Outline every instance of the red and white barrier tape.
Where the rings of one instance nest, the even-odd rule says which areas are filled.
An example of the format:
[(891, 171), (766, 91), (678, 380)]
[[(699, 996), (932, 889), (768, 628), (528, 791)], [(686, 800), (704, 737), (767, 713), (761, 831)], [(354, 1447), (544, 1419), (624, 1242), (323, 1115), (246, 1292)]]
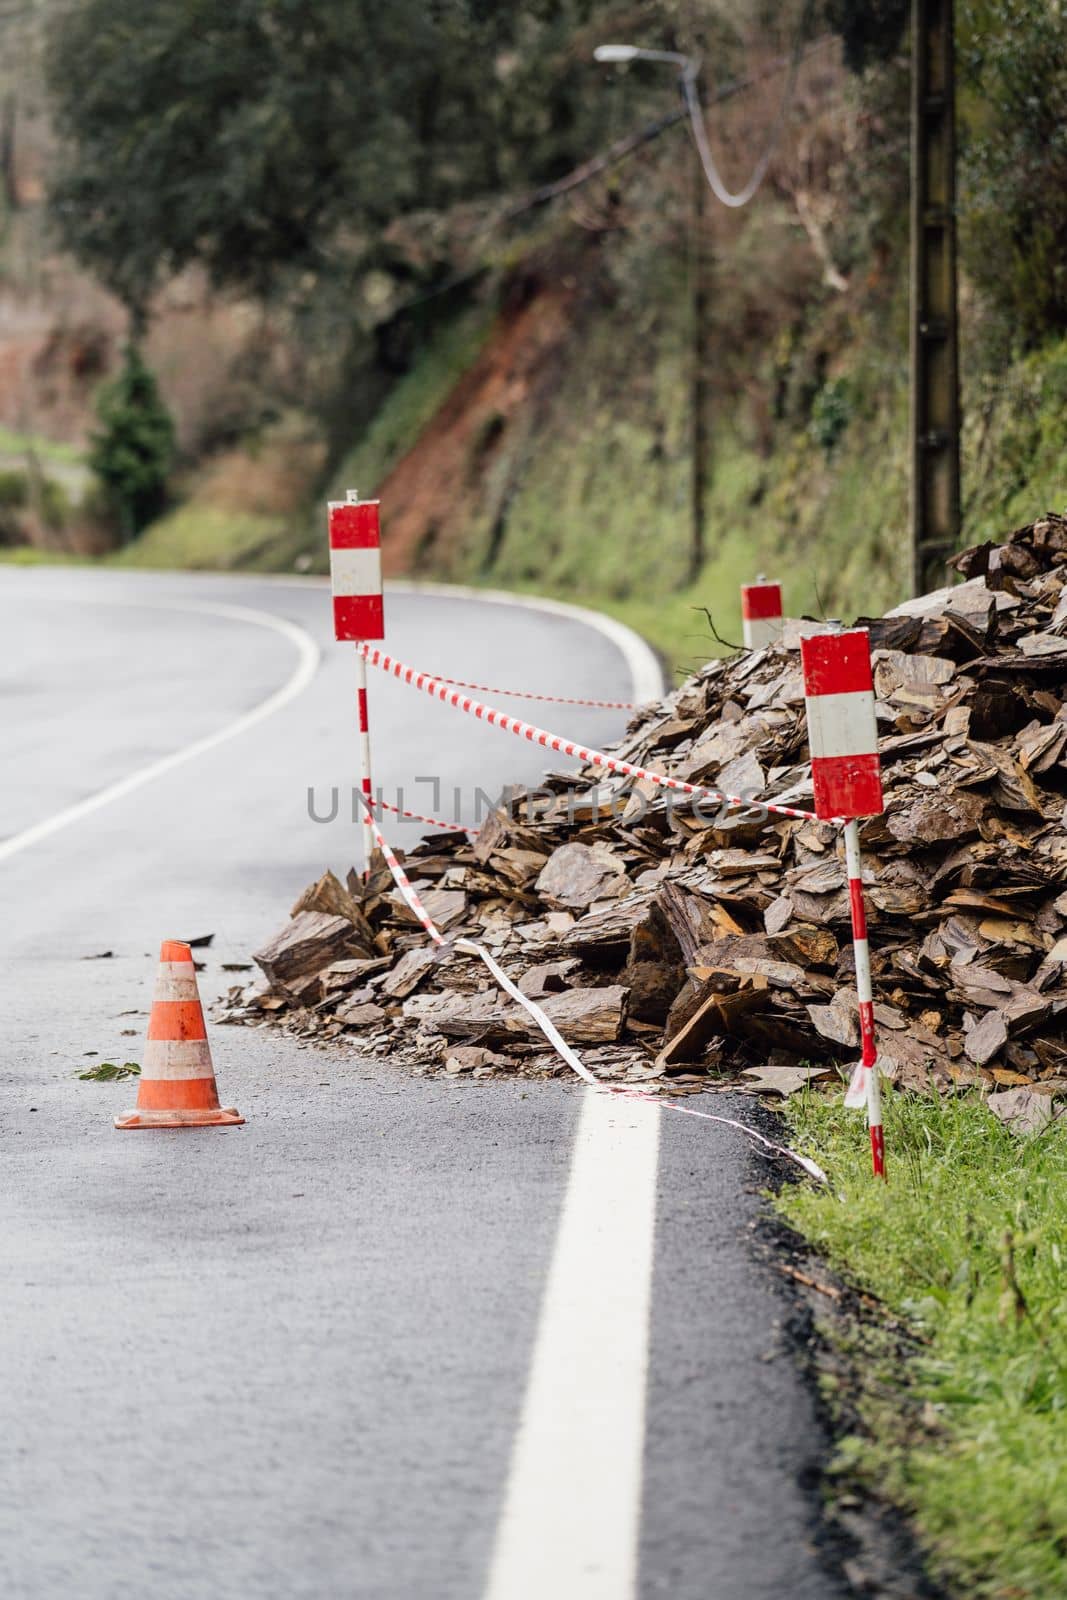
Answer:
[(477, 834), (481, 830), (456, 822), (450, 822), (430, 816), (417, 813), (390, 803), (379, 797), (373, 797), (370, 802), (373, 807), (390, 812), (400, 817), (452, 832), (464, 832), (471, 835)]
[(533, 701), (607, 710), (622, 710), (633, 711), (639, 708), (637, 703), (629, 702), (557, 696), (542, 693), (503, 688), (468, 682), (448, 677), (441, 677), (439, 681), (450, 684), (454, 687)]
[(818, 1182), (827, 1186), (830, 1180), (818, 1163), (786, 1146), (780, 1145), (762, 1135), (756, 1130), (737, 1120), (702, 1111), (623, 1086), (608, 1085), (596, 1080), (599, 1087), (610, 1092), (642, 1100), (665, 1109), (711, 1121), (733, 1128), (774, 1153), (793, 1161)]
[(356, 647), (367, 662), (467, 714), (544, 747), (606, 770), (649, 781), (661, 787), (712, 801), (735, 809), (757, 805), (771, 814), (801, 820), (817, 820), (814, 812), (730, 795), (667, 775), (581, 745), (522, 721), (461, 694), (446, 681), (413, 668), (369, 644), (359, 642)]
[[(740, 1121), (677, 1104), (625, 1086), (604, 1083), (589, 1070), (541, 1008), (515, 985), (489, 951), (475, 941), (461, 936), (452, 946), (457, 952), (476, 956), (482, 961), (503, 990), (527, 1011), (545, 1037), (569, 1067), (584, 1081), (599, 1091), (644, 1101), (662, 1108), (729, 1126), (771, 1151), (796, 1163), (819, 1183), (828, 1184), (827, 1176), (815, 1161), (785, 1146), (776, 1143)], [(404, 900), (432, 940), (440, 947), (446, 947), (446, 943), (371, 816), (371, 824), (376, 840)]]
[(399, 891), (409, 908), (435, 944), (444, 946), (445, 940), (437, 928), (393, 853), (373, 816), (370, 804), (361, 796), (373, 837), (389, 868)]
[[(378, 796), (373, 796), (370, 802), (375, 809), (389, 812), (401, 818), (428, 825), (444, 831), (465, 833), (475, 838), (481, 832), (480, 828), (454, 821), (448, 821), (429, 815), (418, 813), (391, 803)], [(605, 815), (612, 815), (610, 805), (606, 805), (603, 809)], [(627, 792), (621, 790), (620, 795)], [(621, 811), (618, 815), (621, 821)]]

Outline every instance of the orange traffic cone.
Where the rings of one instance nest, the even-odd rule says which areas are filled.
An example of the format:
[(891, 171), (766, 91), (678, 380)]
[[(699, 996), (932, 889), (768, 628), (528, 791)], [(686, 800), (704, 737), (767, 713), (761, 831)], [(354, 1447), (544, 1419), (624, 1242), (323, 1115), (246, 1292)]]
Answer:
[(136, 1109), (115, 1119), (115, 1128), (186, 1127), (244, 1123), (237, 1110), (220, 1108), (210, 1051), (190, 946), (178, 941), (163, 941), (141, 1072)]

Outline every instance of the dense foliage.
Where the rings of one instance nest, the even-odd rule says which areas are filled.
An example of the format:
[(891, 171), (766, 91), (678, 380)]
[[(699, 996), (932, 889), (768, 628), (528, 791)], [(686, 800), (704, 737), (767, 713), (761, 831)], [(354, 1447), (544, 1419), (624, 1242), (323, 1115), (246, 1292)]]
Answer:
[(164, 506), (166, 481), (174, 451), (174, 431), (172, 421), (161, 398), (154, 377), (134, 345), (127, 347), (122, 368), (113, 380), (102, 387), (96, 401), (101, 428), (92, 438), (89, 461), (124, 538), (131, 538), (160, 513)]
[(161, 277), (199, 260), (217, 282), (263, 292), (283, 273), (334, 273), (389, 256), (388, 225), (411, 213), (439, 212), (464, 201), (552, 177), (595, 144), (605, 112), (604, 95), (589, 93), (591, 41), (582, 37), (594, 0), (527, 0), (520, 6), (500, 6), (480, 0), (264, 0), (159, 0), (133, 8), (124, 0), (86, 0), (66, 16), (52, 43), (50, 78), (67, 157), (53, 190), (53, 206), (68, 245), (132, 306), (140, 309)]
[(908, 19), (910, 8), (909, 0), (867, 0), (858, 6), (855, 0), (827, 0), (826, 15), (830, 26), (841, 35), (846, 63), (854, 72), (861, 72), (870, 62), (887, 60), (899, 47)]
[(958, 30), (962, 145), (961, 216), (966, 269), (992, 302), (1000, 308), (1016, 344), (1033, 346), (1049, 333), (1067, 330), (1067, 19), (1061, 5), (1045, 0), (965, 0)]

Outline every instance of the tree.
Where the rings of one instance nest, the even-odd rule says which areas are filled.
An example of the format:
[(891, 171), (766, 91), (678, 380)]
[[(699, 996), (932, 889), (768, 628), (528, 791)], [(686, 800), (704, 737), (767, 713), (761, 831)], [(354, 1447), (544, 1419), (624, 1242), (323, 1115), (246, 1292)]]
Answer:
[(1067, 19), (1060, 5), (1046, 0), (967, 0), (958, 25), (961, 144), (961, 227), (965, 266), (989, 299), (1004, 313), (1015, 345), (1033, 345), (1052, 332), (1067, 331)]
[(142, 318), (156, 283), (194, 261), (205, 265), (214, 282), (265, 295), (283, 281), (341, 274), (391, 260), (387, 228), (399, 217), (439, 212), (460, 202), (555, 176), (596, 143), (606, 112), (606, 96), (592, 92), (589, 58), (596, 37), (582, 33), (596, 0), (529, 0), (510, 6), (487, 0), (233, 0), (157, 0), (133, 7), (125, 0), (84, 0), (54, 32), (48, 72), (65, 153), (51, 198), (65, 243)]
[(97, 400), (97, 412), (102, 428), (92, 437), (89, 462), (116, 516), (124, 540), (129, 540), (161, 512), (165, 503), (166, 482), (174, 454), (174, 428), (154, 378), (134, 344), (127, 346), (119, 375), (101, 388)]
[(842, 37), (845, 61), (852, 72), (861, 73), (867, 66), (888, 60), (900, 47), (910, 12), (910, 0), (867, 0), (860, 5), (854, 0), (827, 0), (825, 11), (827, 24)]

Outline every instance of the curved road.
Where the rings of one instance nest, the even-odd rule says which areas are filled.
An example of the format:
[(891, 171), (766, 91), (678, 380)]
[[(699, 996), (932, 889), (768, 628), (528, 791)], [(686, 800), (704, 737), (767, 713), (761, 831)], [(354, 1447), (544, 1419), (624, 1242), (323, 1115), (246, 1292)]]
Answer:
[[(215, 933), (202, 981), (207, 1000), (232, 980), (224, 971), (273, 933), (296, 893), (328, 864), (343, 874), (357, 848), (351, 820), (311, 821), (306, 798), (355, 781), (352, 656), (330, 640), (327, 596), (317, 583), (0, 568), (6, 777), (0, 846), (5, 1034), (0, 1079), (0, 1382), (0, 1590), (13, 1600), (74, 1595), (89, 1600), (613, 1600), (833, 1600), (847, 1589), (820, 1561), (813, 1470), (824, 1445), (780, 1329), (789, 1307), (750, 1243), (763, 1169), (730, 1130), (591, 1095), (576, 1084), (456, 1084), (411, 1079), (388, 1063), (318, 1053), (262, 1031), (214, 1029), (213, 1047), (223, 1100), (242, 1109), (247, 1126), (197, 1135), (117, 1135), (110, 1118), (132, 1099), (131, 1087), (78, 1081), (93, 1059), (139, 1059), (159, 939)], [(458, 678), (627, 699), (630, 671), (616, 643), (575, 618), (465, 597), (401, 593), (388, 599), (389, 651)], [(371, 675), (377, 784), (435, 775), (470, 815), (474, 790), (539, 776), (544, 754)], [(622, 715), (556, 708), (542, 720), (591, 742), (620, 732)], [(407, 791), (413, 809), (433, 809), (426, 783)]]

